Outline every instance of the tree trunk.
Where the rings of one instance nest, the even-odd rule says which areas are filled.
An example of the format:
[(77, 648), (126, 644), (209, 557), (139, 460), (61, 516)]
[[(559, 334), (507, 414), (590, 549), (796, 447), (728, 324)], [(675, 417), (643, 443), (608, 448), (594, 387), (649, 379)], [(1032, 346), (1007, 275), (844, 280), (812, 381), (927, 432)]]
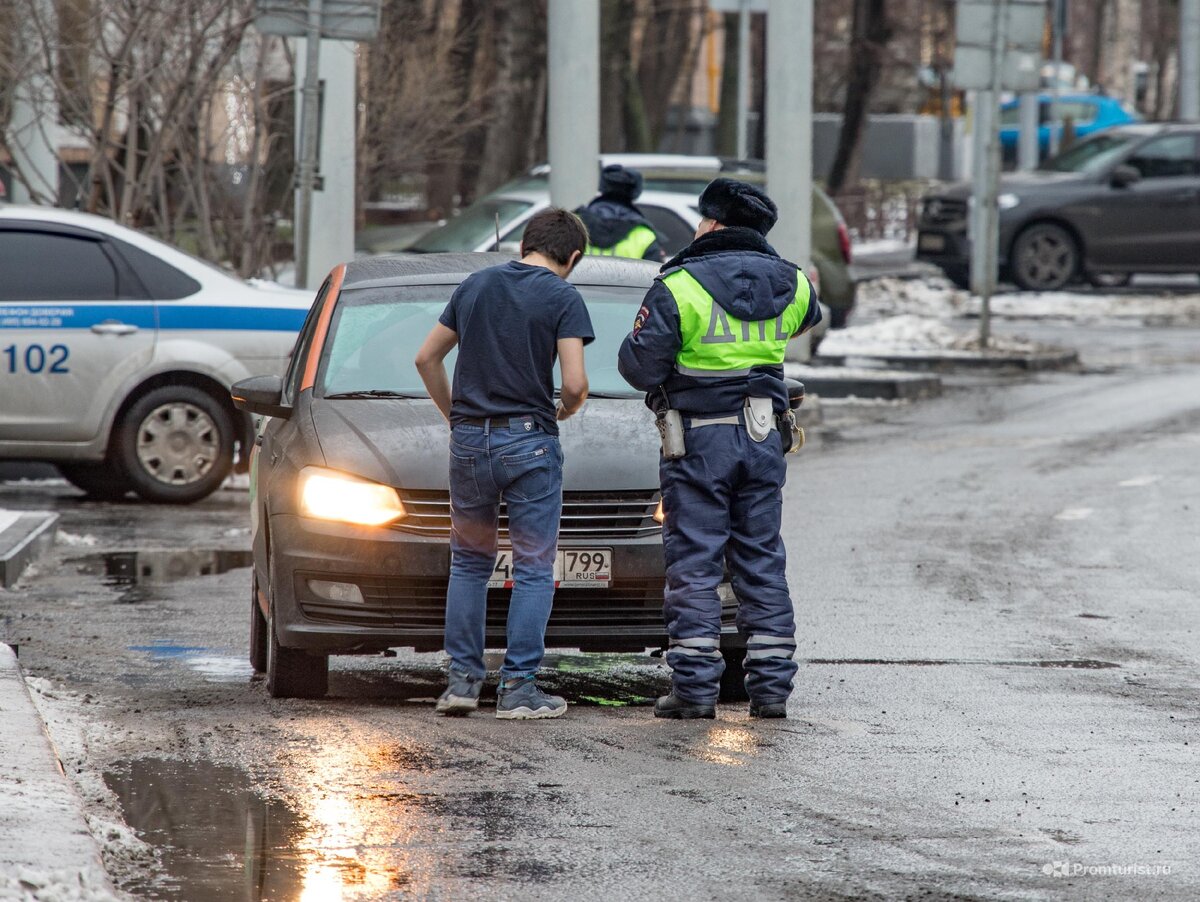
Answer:
[(878, 84), (887, 44), (893, 34), (893, 27), (886, 17), (885, 0), (854, 0), (852, 32), (850, 47), (849, 71), (839, 140), (828, 182), (829, 191), (835, 195), (858, 182), (863, 137), (872, 94)]
[(477, 195), (492, 190), (530, 164), (536, 151), (541, 124), (539, 113), (541, 100), (535, 95), (546, 65), (546, 34), (544, 17), (530, 16), (526, 3), (515, 0), (503, 0), (494, 4), (496, 57), (495, 90), (476, 188)]
[(719, 112), (715, 135), (716, 153), (721, 156), (733, 157), (737, 155), (739, 57), (738, 22), (739, 16), (735, 13), (725, 13), (722, 18), (724, 35), (723, 46), (723, 62), (719, 101)]
[[(448, 73), (452, 108), (457, 111), (450, 127), (456, 131), (465, 124), (471, 87), (471, 72), (478, 48), (482, 17), (480, 0), (462, 0), (455, 25), (454, 38), (448, 56)], [(427, 201), (431, 212), (439, 218), (448, 215), (458, 201), (459, 171), (462, 165), (462, 142), (448, 143), (427, 167)]]

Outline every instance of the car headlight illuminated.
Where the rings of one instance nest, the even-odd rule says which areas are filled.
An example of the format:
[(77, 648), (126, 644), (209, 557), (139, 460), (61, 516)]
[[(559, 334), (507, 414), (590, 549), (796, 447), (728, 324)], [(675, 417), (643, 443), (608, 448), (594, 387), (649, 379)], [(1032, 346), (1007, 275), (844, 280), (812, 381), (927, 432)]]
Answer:
[(1004, 193), (997, 196), (997, 205), (1000, 210), (1008, 210), (1014, 208), (1020, 203), (1020, 199), (1016, 194), (1010, 193)]
[(372, 526), (383, 525), (406, 515), (406, 511), (395, 489), (390, 487), (328, 469), (317, 467), (307, 467), (300, 473), (300, 505), (303, 516)]
[(660, 498), (653, 516), (655, 520), (660, 524), (664, 523), (665, 519), (665, 514), (662, 500)]

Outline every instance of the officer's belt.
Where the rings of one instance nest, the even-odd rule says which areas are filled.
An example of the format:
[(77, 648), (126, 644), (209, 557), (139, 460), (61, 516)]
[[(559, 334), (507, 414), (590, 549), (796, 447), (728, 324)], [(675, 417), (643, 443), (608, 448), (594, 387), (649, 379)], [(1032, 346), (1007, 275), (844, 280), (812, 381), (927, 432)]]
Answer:
[[(683, 427), (690, 429), (719, 425), (745, 425), (744, 414), (740, 411), (729, 415), (708, 418), (690, 417), (683, 417)], [(770, 427), (773, 431), (778, 427), (773, 417)]]

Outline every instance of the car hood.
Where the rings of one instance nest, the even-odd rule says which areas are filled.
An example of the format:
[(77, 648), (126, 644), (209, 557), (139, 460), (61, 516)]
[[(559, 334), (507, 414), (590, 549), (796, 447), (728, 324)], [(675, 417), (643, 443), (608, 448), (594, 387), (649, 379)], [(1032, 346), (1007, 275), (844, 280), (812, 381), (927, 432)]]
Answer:
[[(448, 427), (432, 402), (396, 399), (336, 400), (313, 399), (310, 412), (327, 466), (406, 490), (448, 490)], [(570, 420), (561, 425), (561, 439), (565, 458), (564, 487), (566, 491), (646, 490), (658, 488), (659, 441), (653, 415), (639, 399), (592, 399)]]
[[(1014, 193), (1019, 195), (1056, 189), (1073, 187), (1094, 180), (1091, 175), (1074, 172), (1058, 172), (1042, 170), (1035, 170), (1027, 172), (1014, 173), (1001, 176), (998, 193)], [(955, 183), (935, 192), (931, 195), (951, 199), (965, 200), (972, 195), (972, 183), (967, 181)]]

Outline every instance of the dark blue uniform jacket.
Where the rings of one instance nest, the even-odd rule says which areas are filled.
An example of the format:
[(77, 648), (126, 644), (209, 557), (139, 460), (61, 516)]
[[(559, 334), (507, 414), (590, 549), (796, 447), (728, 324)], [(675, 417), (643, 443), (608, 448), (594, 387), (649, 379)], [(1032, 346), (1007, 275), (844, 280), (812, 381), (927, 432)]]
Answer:
[[(601, 195), (575, 211), (583, 221), (589, 233), (589, 244), (599, 248), (611, 248), (626, 237), (639, 224), (658, 234), (654, 227), (637, 206), (605, 195)], [(643, 259), (655, 262), (662, 262), (666, 256), (657, 239), (643, 253)]]
[[(720, 378), (696, 378), (676, 372), (676, 357), (682, 345), (678, 307), (670, 291), (659, 278), (651, 288), (636, 319), (634, 330), (624, 341), (619, 352), (619, 371), (630, 385), (647, 393), (647, 405), (654, 409), (662, 406), (661, 386), (665, 388), (671, 407), (691, 416), (725, 415), (740, 410), (746, 397), (772, 397), (777, 414), (788, 408), (782, 365), (755, 367), (749, 375)], [(686, 269), (727, 313), (743, 321), (771, 320), (778, 316), (794, 299), (800, 276), (797, 265), (781, 258), (758, 232), (744, 227), (726, 227), (699, 237), (662, 267), (663, 274), (676, 267)], [(819, 304), (810, 286), (810, 306), (797, 335), (817, 324), (822, 319)]]

